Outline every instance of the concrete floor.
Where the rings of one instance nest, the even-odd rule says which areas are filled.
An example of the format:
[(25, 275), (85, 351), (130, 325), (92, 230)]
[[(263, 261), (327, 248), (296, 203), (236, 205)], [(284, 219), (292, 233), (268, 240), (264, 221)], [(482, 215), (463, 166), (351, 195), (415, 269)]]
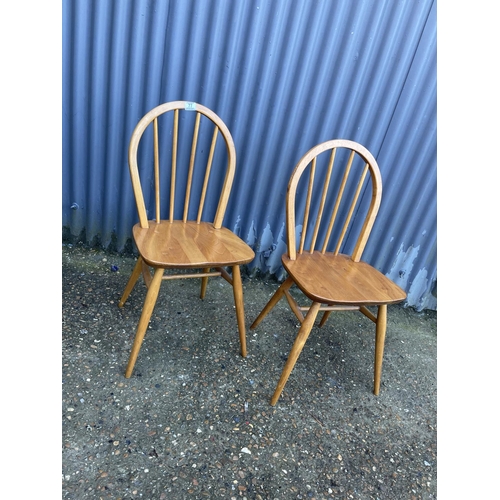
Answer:
[[(164, 283), (131, 379), (125, 379), (124, 373), (146, 289), (141, 279), (122, 310), (117, 305), (135, 259), (72, 246), (62, 246), (63, 305), (62, 378), (62, 499), (188, 499), (210, 498), (233, 499), (435, 499), (437, 495), (437, 397), (436, 372), (437, 316), (435, 311), (416, 312), (410, 308), (389, 305), (387, 334), (380, 396), (372, 394), (374, 324), (357, 312), (333, 313), (324, 328), (314, 328), (275, 408), (269, 402), (297, 331), (297, 321), (283, 300), (255, 330), (247, 330), (248, 357), (241, 358), (231, 287), (222, 279), (211, 279), (205, 300), (199, 300), (199, 280), (172, 281)], [(251, 324), (278, 285), (276, 281), (243, 276), (247, 328)]]

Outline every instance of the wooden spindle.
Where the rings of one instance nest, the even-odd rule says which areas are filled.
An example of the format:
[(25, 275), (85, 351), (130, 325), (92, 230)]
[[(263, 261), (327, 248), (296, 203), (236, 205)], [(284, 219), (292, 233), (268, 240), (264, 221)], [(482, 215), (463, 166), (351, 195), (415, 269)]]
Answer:
[[(339, 238), (335, 252), (335, 254), (338, 254), (344, 237), (346, 233), (348, 228), (358, 200), (366, 175), (368, 171), (369, 167), (368, 163), (366, 163), (362, 174), (359, 180), (356, 191), (355, 196), (354, 196), (347, 216), (344, 223), (341, 234)], [(355, 153), (353, 152), (351, 156)]]
[(172, 155), (171, 176), (170, 199), (170, 206), (169, 221), (172, 223), (174, 220), (175, 193), (176, 177), (177, 155), (178, 129), (178, 115), (179, 117), (178, 109), (174, 109), (174, 121), (172, 143)]
[(310, 249), (310, 253), (313, 253), (315, 247), (320, 225), (324, 210), (325, 203), (329, 188), (335, 155), (336, 149), (334, 148), (331, 152), (328, 167), (324, 184), (323, 189), (322, 195), (315, 226), (312, 240)]
[(338, 212), (339, 207), (345, 190), (345, 188), (349, 175), (354, 157), (354, 151), (352, 151), (347, 165), (345, 169), (341, 184), (337, 196), (327, 232), (322, 250), (323, 255), (326, 251), (327, 245), (330, 238), (331, 234)]
[(197, 143), (198, 139), (200, 122), (201, 114), (197, 112), (193, 135), (189, 167), (185, 198), (184, 211), (183, 218), (183, 222), (187, 221), (189, 205), (190, 198), (192, 186), (192, 179), (193, 175), (196, 152)]
[(159, 155), (158, 132), (158, 119), (154, 118), (153, 124), (154, 138), (154, 166), (155, 188), (155, 194), (156, 216), (156, 222), (160, 224), (160, 185), (159, 162)]
[(215, 126), (209, 156), (205, 173), (204, 183), (203, 184), (198, 213), (197, 218), (197, 223), (200, 223), (203, 211), (206, 196), (210, 174), (212, 166), (215, 148), (217, 140), (219, 130), (217, 126)]
[(310, 206), (313, 188), (317, 158), (315, 156), (312, 161), (309, 179), (309, 183), (305, 207), (304, 211), (304, 215), (302, 231), (299, 249), (299, 254), (302, 254), (304, 247), (310, 210)]

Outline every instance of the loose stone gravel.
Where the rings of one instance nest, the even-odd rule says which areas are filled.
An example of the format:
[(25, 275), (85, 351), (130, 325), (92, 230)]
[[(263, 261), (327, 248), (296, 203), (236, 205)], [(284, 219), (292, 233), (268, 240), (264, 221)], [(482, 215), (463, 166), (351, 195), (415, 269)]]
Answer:
[(390, 307), (380, 396), (373, 396), (374, 324), (356, 312), (333, 313), (324, 327), (313, 330), (275, 408), (268, 404), (298, 329), (296, 318), (283, 300), (254, 331), (248, 328), (279, 284), (275, 280), (243, 275), (248, 357), (241, 358), (231, 286), (221, 279), (210, 280), (205, 300), (199, 299), (199, 279), (164, 282), (131, 379), (125, 379), (124, 374), (145, 294), (145, 286), (141, 278), (122, 309), (117, 304), (135, 262), (134, 258), (63, 244), (62, 255), (63, 296), (62, 353), (62, 499), (75, 499), (258, 499), (435, 499), (437, 494), (436, 351), (436, 312), (418, 312), (398, 305)]

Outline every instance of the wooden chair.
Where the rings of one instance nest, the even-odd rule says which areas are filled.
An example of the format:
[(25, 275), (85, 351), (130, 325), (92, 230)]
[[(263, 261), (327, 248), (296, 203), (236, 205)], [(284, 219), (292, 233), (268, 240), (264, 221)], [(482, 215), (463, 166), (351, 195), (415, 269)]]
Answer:
[[(205, 296), (209, 277), (221, 276), (232, 285), (242, 356), (246, 357), (246, 340), (242, 284), (239, 266), (253, 260), (254, 252), (244, 241), (222, 225), (235, 174), (236, 156), (234, 143), (229, 130), (220, 117), (208, 108), (194, 102), (176, 101), (162, 104), (149, 111), (138, 123), (132, 134), (129, 146), (129, 168), (139, 219), (133, 228), (133, 238), (138, 250), (139, 256), (119, 303), (122, 308), (141, 273), (148, 288), (125, 375), (126, 379), (131, 376), (163, 280), (190, 278), (201, 278), (201, 299)], [(170, 162), (160, 155), (160, 144), (167, 149)], [(147, 205), (153, 205), (154, 219), (148, 218)], [(162, 198), (162, 186), (169, 194)], [(222, 143), (226, 147), (215, 147)], [(144, 178), (142, 184), (139, 174)]]
[[(405, 299), (406, 295), (403, 290), (371, 265), (360, 260), (375, 220), (381, 200), (382, 184), (379, 168), (372, 154), (361, 145), (349, 140), (331, 140), (314, 146), (301, 158), (291, 176), (286, 197), (287, 253), (282, 255), (282, 262), (288, 276), (249, 328), (255, 329), (282, 297), (286, 298), (291, 309), (297, 317), (301, 325), (271, 401), (271, 405), (275, 405), (304, 346), (319, 312), (324, 311), (319, 327), (323, 326), (331, 312), (337, 310), (358, 310), (376, 324), (374, 376), (374, 395), (379, 394), (387, 315), (387, 305), (397, 303)], [(293, 284), (312, 302), (309, 306), (301, 307), (289, 291)], [(371, 305), (377, 308), (376, 314), (368, 309)], [(296, 233), (297, 226), (301, 230), (300, 239)]]

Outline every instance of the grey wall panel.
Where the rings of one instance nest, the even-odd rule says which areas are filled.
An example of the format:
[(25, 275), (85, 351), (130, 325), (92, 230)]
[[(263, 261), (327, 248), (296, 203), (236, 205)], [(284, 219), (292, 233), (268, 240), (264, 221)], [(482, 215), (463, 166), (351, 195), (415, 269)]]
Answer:
[[(427, 23), (421, 37), (396, 108), (377, 159), (383, 166), (384, 188), (383, 203), (366, 253), (364, 257), (378, 267), (408, 292), (408, 303), (417, 309), (436, 308), (436, 298), (433, 292), (437, 282), (437, 225), (436, 221), (437, 203), (437, 122), (436, 29), (432, 23)], [(435, 4), (430, 14), (435, 20)]]
[(237, 150), (237, 172), (225, 222), (254, 248), (257, 257), (248, 270), (283, 277), (280, 256), (286, 249), (284, 227), (284, 202), (288, 178), (299, 158), (313, 145), (332, 138), (348, 138), (363, 143), (377, 158), (385, 184), (381, 212), (363, 257), (400, 284), (409, 292), (407, 304), (419, 309), (436, 307), (436, 185), (436, 1), (298, 0), (70, 0), (63, 3), (63, 227), (67, 236), (123, 251), (130, 242), (132, 226), (137, 220), (127, 166), (127, 147), (133, 128), (145, 112), (164, 101), (182, 99), (200, 102), (217, 112), (231, 129)]

